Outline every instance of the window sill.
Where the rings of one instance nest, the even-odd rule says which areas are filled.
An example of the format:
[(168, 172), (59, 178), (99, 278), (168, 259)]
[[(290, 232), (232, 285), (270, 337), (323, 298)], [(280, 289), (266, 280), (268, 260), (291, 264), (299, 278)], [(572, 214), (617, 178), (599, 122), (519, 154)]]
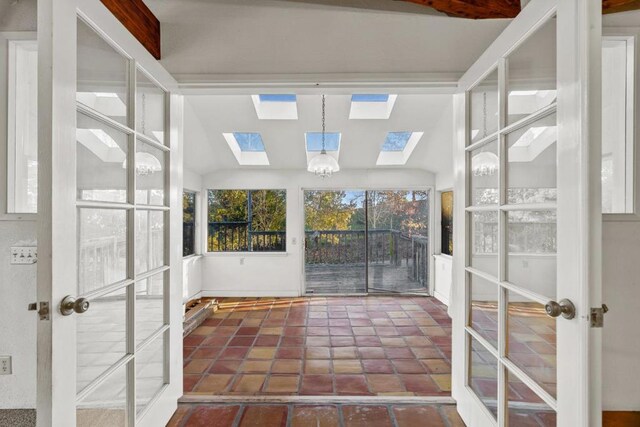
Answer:
[(208, 257), (285, 257), (289, 256), (289, 252), (207, 252), (201, 256)]
[(453, 256), (452, 255), (444, 254), (435, 254), (432, 256), (436, 259), (441, 259), (449, 261), (451, 261), (453, 260)]
[(200, 254), (191, 254), (193, 255), (183, 256), (183, 261), (187, 261), (188, 260), (201, 258), (204, 255)]

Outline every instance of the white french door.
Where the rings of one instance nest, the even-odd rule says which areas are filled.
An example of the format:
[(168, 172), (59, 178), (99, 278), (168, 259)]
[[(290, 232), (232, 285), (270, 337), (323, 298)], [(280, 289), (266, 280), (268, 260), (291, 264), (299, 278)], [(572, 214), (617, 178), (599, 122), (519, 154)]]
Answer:
[(532, 0), (460, 80), (456, 102), (456, 197), (453, 311), (453, 394), (462, 418), (471, 426), (593, 426), (601, 424), (599, 361), (600, 341), (599, 330), (590, 328), (590, 307), (600, 304), (600, 91), (600, 62), (601, 2), (589, 0)]
[(38, 299), (42, 316), (38, 324), (38, 384), (37, 421), (39, 426), (164, 426), (174, 411), (182, 389), (181, 370), (181, 246), (180, 242), (181, 150), (177, 136), (181, 120), (181, 101), (174, 81), (98, 0), (51, 0), (38, 3), (39, 71), (39, 228)]

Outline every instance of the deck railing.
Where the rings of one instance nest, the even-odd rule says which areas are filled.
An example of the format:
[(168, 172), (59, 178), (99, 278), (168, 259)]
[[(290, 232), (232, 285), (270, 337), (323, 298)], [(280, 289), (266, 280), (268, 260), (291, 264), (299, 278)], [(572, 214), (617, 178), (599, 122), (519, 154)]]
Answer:
[(249, 222), (209, 222), (208, 239), (208, 251), (213, 252), (231, 252), (235, 251), (239, 252), (250, 251), (258, 252), (273, 251), (277, 252), (286, 250), (286, 235), (285, 231), (261, 231), (249, 230)]

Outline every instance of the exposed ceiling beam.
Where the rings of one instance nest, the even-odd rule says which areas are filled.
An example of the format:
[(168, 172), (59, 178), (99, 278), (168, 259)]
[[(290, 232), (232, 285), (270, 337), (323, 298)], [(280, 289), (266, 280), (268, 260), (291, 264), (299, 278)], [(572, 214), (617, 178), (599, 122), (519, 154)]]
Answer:
[(144, 47), (157, 59), (161, 59), (161, 50), (160, 23), (158, 19), (142, 0), (100, 0), (111, 12)]
[(621, 12), (635, 10), (640, 10), (640, 0), (603, 0), (603, 13), (605, 14)]

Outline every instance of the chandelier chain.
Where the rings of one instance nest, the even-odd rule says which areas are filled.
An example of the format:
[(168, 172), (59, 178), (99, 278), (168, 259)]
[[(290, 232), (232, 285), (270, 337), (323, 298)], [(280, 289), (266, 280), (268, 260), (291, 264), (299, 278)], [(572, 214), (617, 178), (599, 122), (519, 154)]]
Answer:
[(325, 152), (325, 132), (326, 128), (325, 121), (325, 95), (322, 95), (322, 152)]

